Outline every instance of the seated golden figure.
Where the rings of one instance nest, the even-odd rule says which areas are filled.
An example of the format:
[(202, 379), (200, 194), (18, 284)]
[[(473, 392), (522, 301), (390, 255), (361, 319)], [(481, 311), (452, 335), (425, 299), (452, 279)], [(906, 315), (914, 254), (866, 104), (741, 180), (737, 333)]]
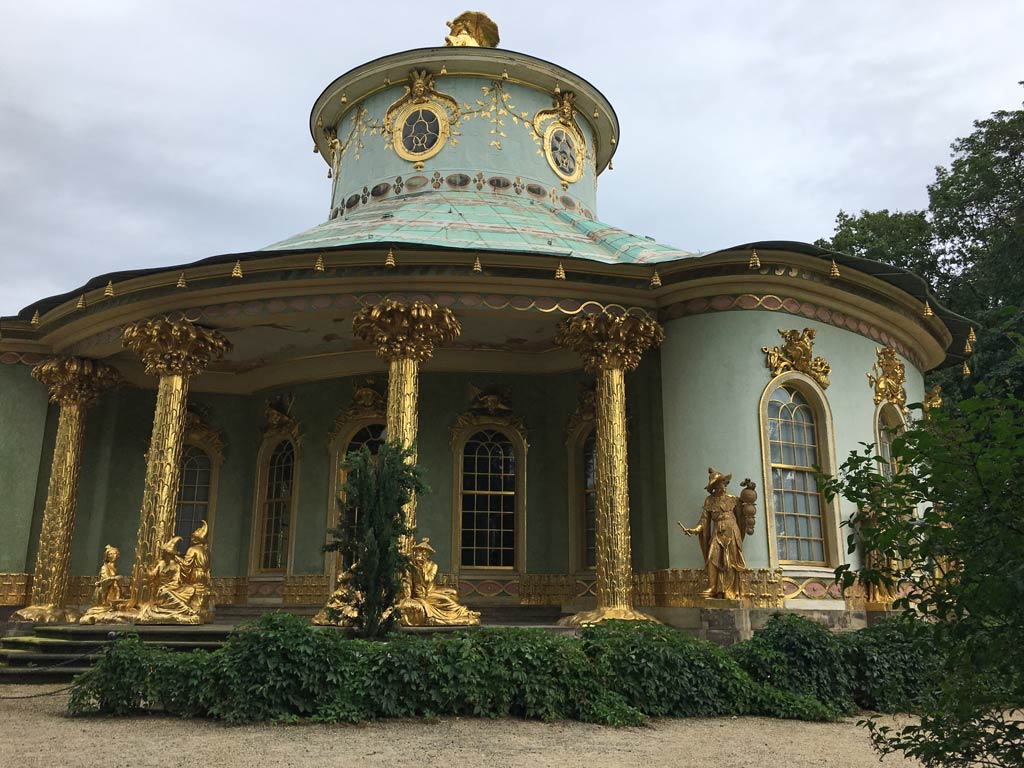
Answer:
[(409, 579), (409, 596), (400, 603), (399, 607), (403, 624), (407, 626), (452, 626), (475, 625), (480, 623), (480, 614), (465, 607), (458, 602), (456, 590), (435, 586), (438, 567), (430, 558), (436, 552), (426, 537), (420, 542), (413, 545), (410, 552), (412, 561)]
[(753, 532), (753, 507), (756, 496), (753, 483), (745, 479), (742, 499), (726, 492), (726, 487), (732, 478), (732, 474), (722, 474), (709, 467), (709, 480), (706, 486), (709, 496), (705, 499), (700, 520), (696, 527), (689, 528), (677, 523), (687, 536), (698, 535), (704, 560), (708, 586), (703, 594), (707, 597), (730, 599), (742, 599), (742, 575), (747, 571), (742, 545), (744, 536)]
[(78, 620), (83, 624), (107, 623), (116, 622), (121, 623), (128, 621), (128, 617), (122, 614), (121, 609), (125, 602), (121, 597), (121, 578), (117, 572), (117, 560), (119, 556), (119, 549), (110, 545), (106, 545), (103, 559), (97, 580), (94, 585), (93, 606)]
[(356, 608), (351, 600), (358, 599), (358, 594), (352, 595), (349, 583), (351, 576), (351, 566), (338, 575), (335, 589), (324, 606), (312, 619), (312, 624), (324, 626), (351, 626), (356, 615)]
[(161, 561), (146, 574), (153, 584), (154, 601), (140, 606), (135, 622), (141, 624), (197, 624), (208, 623), (211, 619), (211, 598), (210, 557), (207, 542), (207, 525), (205, 521), (191, 534), (191, 545), (183, 558), (175, 554), (181, 537), (176, 535), (161, 548)]

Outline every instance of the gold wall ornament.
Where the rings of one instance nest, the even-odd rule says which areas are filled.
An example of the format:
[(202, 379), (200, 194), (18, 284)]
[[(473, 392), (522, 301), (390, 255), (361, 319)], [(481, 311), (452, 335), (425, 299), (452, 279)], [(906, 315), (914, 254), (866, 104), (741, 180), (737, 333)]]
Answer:
[(315, 272), (321, 273), (325, 272), (325, 267), (324, 260), (322, 254), (318, 254), (318, 255), (314, 263), (314, 267), (313, 268)]
[(421, 170), (424, 161), (438, 154), (444, 147), (452, 133), (452, 127), (459, 125), (460, 113), (459, 103), (452, 97), (437, 91), (434, 75), (425, 70), (410, 70), (409, 75), (409, 84), (405, 86), (405, 94), (391, 105), (385, 112), (382, 132), (388, 136), (397, 155), (402, 159), (414, 162), (417, 170)]
[(577, 352), (583, 358), (585, 370), (596, 375), (595, 436), (596, 491), (596, 609), (576, 614), (562, 621), (570, 626), (600, 622), (606, 619), (654, 620), (632, 607), (632, 576), (629, 516), (627, 444), (624, 373), (637, 367), (644, 351), (663, 342), (664, 332), (660, 325), (648, 315), (614, 314), (606, 309), (597, 314), (581, 314), (561, 322), (555, 336), (556, 343)]
[(383, 419), (386, 415), (386, 397), (378, 390), (376, 381), (374, 377), (367, 377), (364, 383), (356, 385), (349, 406), (337, 416), (330, 434), (332, 440), (341, 434), (350, 422), (363, 419)]
[(522, 417), (516, 414), (508, 401), (509, 393), (493, 389), (483, 390), (471, 384), (469, 388), (470, 402), (468, 409), (457, 417), (451, 428), (451, 438), (453, 446), (460, 435), (472, 426), (481, 426), (487, 424), (499, 424), (507, 426), (519, 433), (524, 447), (528, 447), (527, 439), (528, 431)]
[(84, 292), (80, 296), (76, 304), (76, 310), (83, 310), (87, 309), (87, 303)]
[[(353, 332), (356, 337), (375, 346), (379, 358), (389, 361), (389, 367), (386, 427), (388, 439), (408, 448), (415, 445), (417, 433), (418, 410), (418, 365), (432, 357), (434, 346), (452, 342), (461, 334), (461, 327), (453, 312), (448, 308), (422, 302), (406, 304), (385, 298), (377, 304), (359, 310), (353, 318)], [(416, 500), (414, 496), (405, 507), (406, 528), (414, 530), (416, 522)], [(411, 547), (411, 540), (407, 538), (402, 546)]]
[(922, 405), (925, 412), (927, 412), (934, 408), (938, 408), (941, 407), (943, 401), (941, 393), (941, 385), (936, 385), (926, 392)]
[(583, 175), (587, 146), (585, 136), (576, 121), (575, 92), (565, 92), (555, 94), (553, 108), (536, 111), (531, 124), (535, 135), (542, 138), (543, 153), (552, 170), (565, 182), (570, 183), (578, 181)]
[(172, 535), (176, 511), (181, 457), (184, 441), (187, 395), (190, 378), (201, 373), (211, 362), (218, 360), (231, 348), (230, 342), (219, 333), (184, 320), (158, 318), (129, 325), (123, 332), (123, 344), (142, 358), (147, 374), (159, 377), (152, 432), (149, 445), (140, 520), (131, 581), (131, 606), (153, 601), (153, 581), (146, 575), (160, 563), (160, 549)]
[(207, 539), (208, 533), (207, 524), (204, 520), (191, 534), (191, 544), (183, 557), (176, 554), (180, 536), (171, 537), (159, 550), (159, 562), (147, 570), (146, 575), (150, 585), (147, 591), (151, 596), (148, 601), (139, 605), (135, 624), (173, 624), (194, 625), (208, 623), (212, 620), (212, 604), (213, 592), (210, 571), (210, 553)]
[(738, 498), (725, 490), (733, 475), (720, 473), (709, 467), (709, 478), (705, 488), (709, 495), (705, 500), (701, 517), (696, 527), (687, 528), (680, 522), (676, 522), (687, 536), (698, 535), (704, 562), (708, 586), (703, 593), (703, 597), (735, 600), (744, 598), (743, 581), (744, 572), (748, 571), (743, 552), (743, 537), (753, 534), (756, 515), (756, 485), (748, 478), (742, 482), (743, 490)]
[(460, 626), (479, 625), (480, 614), (460, 604), (457, 597), (457, 590), (437, 585), (438, 566), (431, 560), (436, 551), (429, 543), (429, 538), (425, 538), (410, 547), (411, 565), (407, 585), (408, 593), (398, 605), (402, 624), (406, 626)]
[(390, 269), (396, 267), (396, 261), (394, 253), (393, 248), (389, 248), (385, 258), (384, 264), (385, 268)]
[(265, 402), (264, 411), (264, 422), (261, 432), (262, 441), (268, 441), (273, 438), (280, 438), (289, 439), (297, 448), (301, 439), (301, 426), (293, 414), (294, 404), (294, 396), (290, 394), (282, 394), (270, 398)]
[(184, 436), (184, 443), (201, 447), (214, 464), (220, 464), (223, 460), (225, 444), (220, 432), (209, 423), (207, 414), (196, 406), (188, 406), (185, 417)]
[(49, 623), (78, 619), (78, 612), (66, 607), (72, 539), (76, 512), (78, 487), (84, 436), (86, 411), (102, 393), (120, 383), (120, 376), (115, 369), (99, 361), (72, 357), (54, 357), (33, 367), (32, 375), (48, 388), (50, 401), (60, 406), (50, 475), (32, 581), (30, 604), (13, 615), (11, 620)]
[(831, 262), (829, 274), (830, 279), (836, 280), (840, 278), (841, 274), (836, 261), (832, 258)]
[(971, 374), (971, 370), (966, 360), (962, 363), (962, 374), (965, 378)]
[(876, 355), (877, 359), (873, 366), (872, 371), (867, 374), (868, 383), (874, 390), (873, 401), (877, 406), (885, 400), (905, 412), (907, 411), (906, 402), (907, 397), (904, 385), (905, 379), (905, 367), (899, 360), (895, 349), (890, 347), (876, 348)]
[(596, 390), (593, 385), (581, 384), (579, 388), (577, 406), (567, 421), (566, 426), (567, 441), (572, 440), (577, 431), (585, 424), (592, 425), (596, 417)]
[(495, 22), (482, 12), (468, 11), (461, 14), (452, 21), (445, 21), (450, 33), (445, 38), (445, 47), (497, 47), (500, 41), (498, 28)]
[(483, 271), (481, 261), (478, 255), (473, 262), (472, 269), (473, 273), (481, 274)]
[(805, 328), (802, 332), (795, 330), (778, 330), (784, 342), (782, 347), (762, 347), (761, 351), (766, 354), (766, 366), (774, 377), (788, 371), (795, 371), (808, 375), (818, 383), (825, 390), (829, 385), (830, 365), (823, 357), (813, 357), (813, 344), (817, 333), (814, 329)]
[(963, 352), (966, 356), (973, 353), (973, 348), (971, 340), (968, 338), (965, 342)]

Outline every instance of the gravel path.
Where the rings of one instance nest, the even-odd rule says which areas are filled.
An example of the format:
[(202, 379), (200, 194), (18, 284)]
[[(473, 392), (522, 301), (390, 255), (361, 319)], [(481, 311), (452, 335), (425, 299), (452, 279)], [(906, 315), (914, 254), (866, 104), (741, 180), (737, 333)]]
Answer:
[[(738, 767), (853, 768), (878, 766), (878, 757), (871, 749), (865, 732), (851, 721), (837, 724), (818, 724), (758, 718), (660, 720), (645, 728), (619, 729), (569, 722), (549, 724), (522, 721), (449, 718), (433, 721), (391, 721), (362, 725), (313, 725), (227, 727), (216, 723), (155, 716), (115, 719), (66, 717), (66, 693), (42, 698), (0, 701), (0, 765), (16, 768), (140, 768), (146, 766), (205, 768), (378, 766), (425, 768), (429, 766), (486, 768), (568, 766), (615, 766), (727, 768)], [(40, 693), (60, 686), (28, 686), (0, 685), (1, 697)], [(891, 767), (917, 764), (891, 757), (882, 764)]]

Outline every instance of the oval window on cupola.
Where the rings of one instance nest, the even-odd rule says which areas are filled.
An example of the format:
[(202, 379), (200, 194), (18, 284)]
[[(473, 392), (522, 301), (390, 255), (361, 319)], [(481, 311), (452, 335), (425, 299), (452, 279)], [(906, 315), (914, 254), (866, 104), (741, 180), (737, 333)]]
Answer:
[(422, 161), (435, 155), (444, 147), (450, 132), (449, 120), (444, 110), (435, 108), (430, 104), (407, 104), (394, 119), (394, 147), (398, 155), (404, 159), (414, 161)]

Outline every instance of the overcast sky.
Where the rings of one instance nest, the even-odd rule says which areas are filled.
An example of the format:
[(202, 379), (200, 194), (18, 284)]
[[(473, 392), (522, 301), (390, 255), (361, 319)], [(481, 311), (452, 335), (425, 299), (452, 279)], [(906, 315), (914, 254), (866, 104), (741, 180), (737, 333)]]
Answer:
[(210, 255), (260, 248), (325, 220), (330, 188), (322, 159), (312, 153), (307, 120), (312, 103), (331, 79), (379, 55), (441, 43), (446, 20), (469, 8), (487, 11), (499, 24), (503, 47), (548, 59), (582, 75), (605, 93), (619, 114), (621, 133), (614, 171), (601, 176), (597, 215), (607, 223), (689, 250), (707, 251), (759, 239), (806, 240), (830, 234), (837, 210), (922, 208), (935, 166), (948, 162), (950, 142), (971, 132), (972, 122), (998, 109), (1019, 109), (1022, 101), (1024, 1), (966, 2), (863, 0), (856, 2), (646, 2), (494, 0), (487, 2), (209, 2), (21, 2), (0, 0), (0, 315), (11, 314), (37, 299), (73, 289), (98, 273), (196, 260)]

